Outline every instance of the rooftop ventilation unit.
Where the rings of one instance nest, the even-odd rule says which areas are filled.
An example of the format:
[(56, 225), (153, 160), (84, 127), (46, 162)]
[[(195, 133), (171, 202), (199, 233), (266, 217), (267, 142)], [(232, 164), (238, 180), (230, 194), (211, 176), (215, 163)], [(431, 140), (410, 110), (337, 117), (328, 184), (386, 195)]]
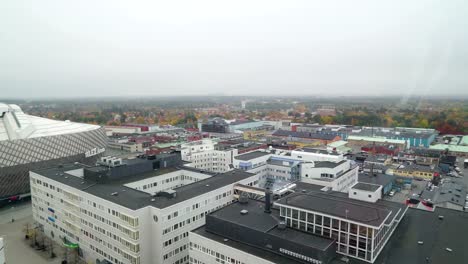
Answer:
[(118, 192), (114, 192), (110, 194), (112, 195), (110, 196), (118, 196)]
[(178, 193), (174, 190), (170, 189), (171, 190), (162, 191), (156, 194), (156, 196), (164, 197), (169, 198), (176, 198), (177, 194)]
[(240, 214), (243, 215), (247, 215), (248, 214), (248, 210), (244, 209), (240, 211)]
[(284, 221), (280, 221), (278, 225), (278, 229), (283, 230), (287, 229), (286, 228), (286, 222)]
[(242, 204), (247, 204), (248, 202), (248, 198), (247, 193), (246, 195), (243, 191), (239, 196), (239, 203)]

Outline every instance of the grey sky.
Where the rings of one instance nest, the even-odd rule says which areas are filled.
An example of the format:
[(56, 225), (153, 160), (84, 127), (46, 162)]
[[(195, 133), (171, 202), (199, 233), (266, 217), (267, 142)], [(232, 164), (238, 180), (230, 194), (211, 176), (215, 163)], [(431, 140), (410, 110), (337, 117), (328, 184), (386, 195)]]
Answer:
[(396, 94), (401, 95), (468, 94), (468, 1), (459, 0), (441, 1), (422, 0), (364, 1), (252, 1), (115, 1), (27, 1), (16, 0), (0, 2), (0, 97), (60, 97), (113, 95), (117, 96), (217, 94), (226, 95), (302, 95), (367, 95)]

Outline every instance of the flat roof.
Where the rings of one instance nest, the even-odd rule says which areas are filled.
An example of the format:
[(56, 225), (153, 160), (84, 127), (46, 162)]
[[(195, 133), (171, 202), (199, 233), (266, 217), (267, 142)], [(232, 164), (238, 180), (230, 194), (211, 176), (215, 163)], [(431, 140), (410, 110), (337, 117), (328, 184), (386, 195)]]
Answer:
[(342, 155), (336, 152), (329, 152), (328, 150), (322, 149), (313, 148), (307, 147), (303, 147), (305, 148), (302, 148), (294, 150), (295, 151), (311, 153), (321, 154), (337, 156), (338, 156)]
[(358, 176), (358, 182), (363, 182), (367, 183), (376, 184), (384, 186), (388, 185), (391, 182), (395, 180), (395, 176), (391, 175), (384, 174), (378, 173), (374, 176), (363, 173), (360, 173)]
[[(192, 171), (200, 173), (200, 171), (189, 167), (181, 167), (161, 169), (116, 180), (104, 183), (98, 183), (94, 181), (77, 177), (66, 172), (75, 169), (87, 168), (83, 165), (68, 164), (61, 167), (55, 167), (37, 170), (33, 172), (71, 187), (117, 204), (133, 210), (136, 210), (148, 206), (152, 206), (158, 208), (165, 208), (206, 193), (255, 175), (241, 170), (235, 170), (221, 174), (217, 174), (205, 172), (202, 174), (213, 175), (212, 177), (179, 187), (174, 189), (177, 193), (176, 197), (170, 198), (159, 196), (152, 196), (151, 194), (125, 186), (123, 184), (163, 175), (172, 172), (181, 170), (184, 171)], [(118, 195), (110, 195), (113, 193), (118, 193)]]
[(361, 136), (354, 135), (350, 135), (347, 139), (348, 141), (351, 140), (359, 140), (373, 142), (385, 143), (396, 144), (406, 144), (406, 140), (390, 139), (379, 137)]
[(234, 159), (246, 161), (261, 157), (263, 156), (270, 155), (271, 153), (259, 151), (252, 151), (254, 152), (249, 152), (241, 155), (235, 156)]
[[(466, 263), (468, 248), (468, 243), (466, 243), (466, 235), (462, 234), (468, 234), (468, 213), (444, 208), (438, 207), (432, 212), (417, 209), (409, 208), (387, 244), (382, 251), (374, 264), (396, 263), (403, 264), (428, 263)], [(443, 220), (438, 219), (439, 215), (445, 216)], [(349, 263), (367, 263), (365, 262), (357, 261)], [(422, 245), (418, 244), (418, 241), (423, 241)], [(453, 249), (450, 253), (446, 248)], [(428, 257), (428, 262), (425, 261)]]
[(379, 185), (367, 183), (361, 182), (359, 182), (350, 188), (355, 189), (366, 191), (373, 192), (374, 192), (378, 190), (381, 186)]
[(468, 153), (468, 146), (458, 145), (451, 145), (439, 144), (435, 144), (437, 145), (433, 145), (429, 146), (430, 149), (434, 149), (443, 150), (448, 149), (449, 151), (460, 152)]
[(389, 217), (391, 219), (398, 213), (399, 209), (404, 209), (405, 205), (382, 200), (380, 200), (374, 203), (348, 198), (348, 194), (339, 192), (315, 192), (298, 193), (294, 193), (278, 200), (274, 203), (276, 204), (300, 208), (329, 215), (346, 219), (371, 226), (378, 227)]
[(225, 240), (227, 237), (222, 236), (206, 231), (205, 225), (199, 228), (192, 231), (191, 232), (217, 242), (236, 249), (247, 253), (251, 255), (257, 256), (260, 258), (265, 259), (274, 263), (291, 264), (303, 264), (303, 262), (296, 260), (286, 256), (277, 254), (267, 250), (262, 249), (243, 243), (230, 239)]
[[(264, 211), (265, 203), (262, 201), (249, 199), (247, 203), (243, 203), (237, 202), (227, 206), (210, 214), (211, 217), (214, 217), (225, 222), (229, 222), (238, 225), (244, 226), (257, 231), (275, 236), (287, 241), (298, 243), (313, 248), (323, 251), (326, 250), (336, 242), (333, 239), (322, 237), (287, 227), (283, 230), (278, 229), (279, 219), (279, 210), (272, 208), (271, 213), (265, 213)], [(248, 214), (241, 214), (241, 210), (247, 210)], [(227, 230), (225, 235), (229, 238), (230, 230)], [(247, 243), (250, 241), (244, 241)]]
[(326, 161), (318, 161), (314, 162), (316, 168), (334, 168), (344, 163), (348, 162), (348, 160), (342, 160), (338, 162)]

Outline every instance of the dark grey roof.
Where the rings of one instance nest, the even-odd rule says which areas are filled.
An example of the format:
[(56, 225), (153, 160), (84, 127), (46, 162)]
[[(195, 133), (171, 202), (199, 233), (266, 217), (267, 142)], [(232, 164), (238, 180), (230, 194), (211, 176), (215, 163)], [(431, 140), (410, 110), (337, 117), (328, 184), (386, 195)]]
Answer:
[(234, 157), (235, 159), (240, 160), (246, 161), (257, 158), (268, 155), (270, 155), (271, 154), (267, 152), (257, 151), (252, 151), (254, 152), (250, 152)]
[(415, 164), (410, 164), (412, 165), (407, 165), (398, 167), (398, 170), (411, 171), (419, 171), (430, 172), (434, 172), (434, 168), (433, 170), (430, 166), (419, 165)]
[(385, 186), (394, 181), (395, 180), (395, 176), (386, 174), (376, 173), (375, 177), (367, 174), (359, 174), (358, 177), (358, 182), (362, 182), (380, 185)]
[[(434, 212), (427, 211), (409, 208), (405, 215), (387, 244), (382, 251), (374, 264), (386, 264), (393, 263), (404, 264), (427, 263), (466, 263), (468, 248), (468, 243), (466, 243), (466, 234), (468, 234), (468, 213), (437, 207)], [(366, 263), (353, 260), (349, 263)], [(439, 215), (445, 216), (443, 220), (438, 219)], [(422, 245), (418, 245), (418, 241), (423, 241)], [(447, 251), (446, 248), (452, 249), (452, 252)], [(426, 258), (429, 258), (429, 262), (426, 262)]]
[(236, 249), (272, 262), (274, 263), (291, 264), (301, 264), (304, 262), (297, 261), (289, 257), (277, 254), (266, 250), (251, 246), (245, 243), (240, 242), (230, 239), (226, 239), (226, 237), (222, 236), (206, 231), (205, 225), (199, 228), (192, 231), (194, 233), (217, 242)]
[(450, 179), (447, 181), (445, 181), (432, 191), (424, 190), (420, 197), (423, 199), (431, 199), (431, 202), (437, 205), (443, 203), (451, 203), (463, 207), (465, 203), (465, 199), (467, 192), (466, 185), (461, 181)]
[[(270, 261), (274, 263), (304, 263), (303, 261), (283, 254), (278, 251), (278, 247), (285, 246), (293, 247), (298, 244), (305, 247), (309, 250), (316, 250), (323, 253), (328, 251), (335, 255), (335, 240), (319, 236), (287, 227), (279, 230), (278, 226), (280, 221), (279, 210), (272, 208), (271, 213), (264, 213), (265, 202), (254, 200), (249, 200), (248, 203), (234, 203), (216, 211), (207, 216), (206, 225), (197, 229), (192, 232), (226, 245)], [(249, 233), (255, 233), (255, 243), (250, 238)], [(265, 243), (271, 243), (269, 248), (265, 247)], [(244, 210), (249, 213), (243, 214), (239, 213)]]
[(380, 187), (380, 185), (378, 185), (372, 184), (359, 182), (352, 186), (353, 189), (363, 190), (366, 191), (373, 192), (377, 191)]
[(286, 130), (278, 130), (272, 133), (273, 136), (280, 136), (284, 137), (285, 136), (299, 138), (317, 139), (322, 140), (333, 140), (337, 135), (336, 133), (332, 134), (304, 132), (298, 132)]
[(334, 192), (310, 192), (306, 193), (294, 193), (276, 201), (275, 203), (304, 209), (347, 219), (372, 226), (379, 227), (388, 218), (393, 219), (393, 217), (404, 209), (405, 205), (382, 200), (380, 200), (375, 203), (366, 202), (349, 198), (346, 193)]
[(315, 165), (316, 168), (334, 168), (342, 164), (347, 162), (347, 160), (342, 160), (338, 162), (324, 161), (316, 161), (314, 165)]
[[(211, 216), (215, 217), (224, 221), (233, 223), (244, 226), (248, 226), (250, 228), (264, 233), (268, 233), (282, 238), (286, 240), (297, 242), (310, 247), (316, 248), (321, 250), (325, 250), (334, 243), (334, 240), (310, 234), (290, 228), (286, 228), (285, 230), (276, 230), (279, 223), (279, 210), (274, 208), (270, 214), (264, 212), (264, 202), (256, 200), (249, 200), (247, 204), (242, 204), (238, 202), (232, 204), (212, 213)], [(246, 210), (249, 212), (244, 215), (240, 214), (240, 210)]]
[(305, 148), (297, 149), (297, 151), (301, 151), (311, 153), (323, 154), (339, 156), (340, 154), (336, 152), (329, 152), (328, 150), (315, 148), (303, 147)]
[[(204, 174), (213, 175), (212, 177), (202, 180), (174, 189), (177, 193), (176, 198), (159, 197), (154, 197), (148, 193), (124, 186), (123, 184), (140, 180), (161, 175), (178, 170), (188, 170), (201, 172), (189, 167), (162, 169), (117, 180), (106, 183), (99, 183), (70, 175), (66, 173), (67, 171), (86, 167), (83, 165), (68, 164), (61, 167), (55, 167), (34, 171), (43, 176), (109, 201), (115, 203), (133, 210), (148, 206), (152, 206), (158, 208), (165, 208), (184, 201), (252, 176), (254, 174), (239, 170), (235, 170), (221, 174), (216, 174), (204, 172)], [(118, 193), (118, 195), (110, 195), (113, 193)]]

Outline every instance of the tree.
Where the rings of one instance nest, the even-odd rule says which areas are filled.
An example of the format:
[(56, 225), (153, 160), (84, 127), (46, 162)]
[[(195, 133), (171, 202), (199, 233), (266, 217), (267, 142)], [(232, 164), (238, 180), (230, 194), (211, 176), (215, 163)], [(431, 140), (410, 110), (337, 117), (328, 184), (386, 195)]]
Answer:
[(139, 124), (146, 124), (146, 121), (144, 117), (140, 116), (138, 116), (135, 120), (136, 123)]

